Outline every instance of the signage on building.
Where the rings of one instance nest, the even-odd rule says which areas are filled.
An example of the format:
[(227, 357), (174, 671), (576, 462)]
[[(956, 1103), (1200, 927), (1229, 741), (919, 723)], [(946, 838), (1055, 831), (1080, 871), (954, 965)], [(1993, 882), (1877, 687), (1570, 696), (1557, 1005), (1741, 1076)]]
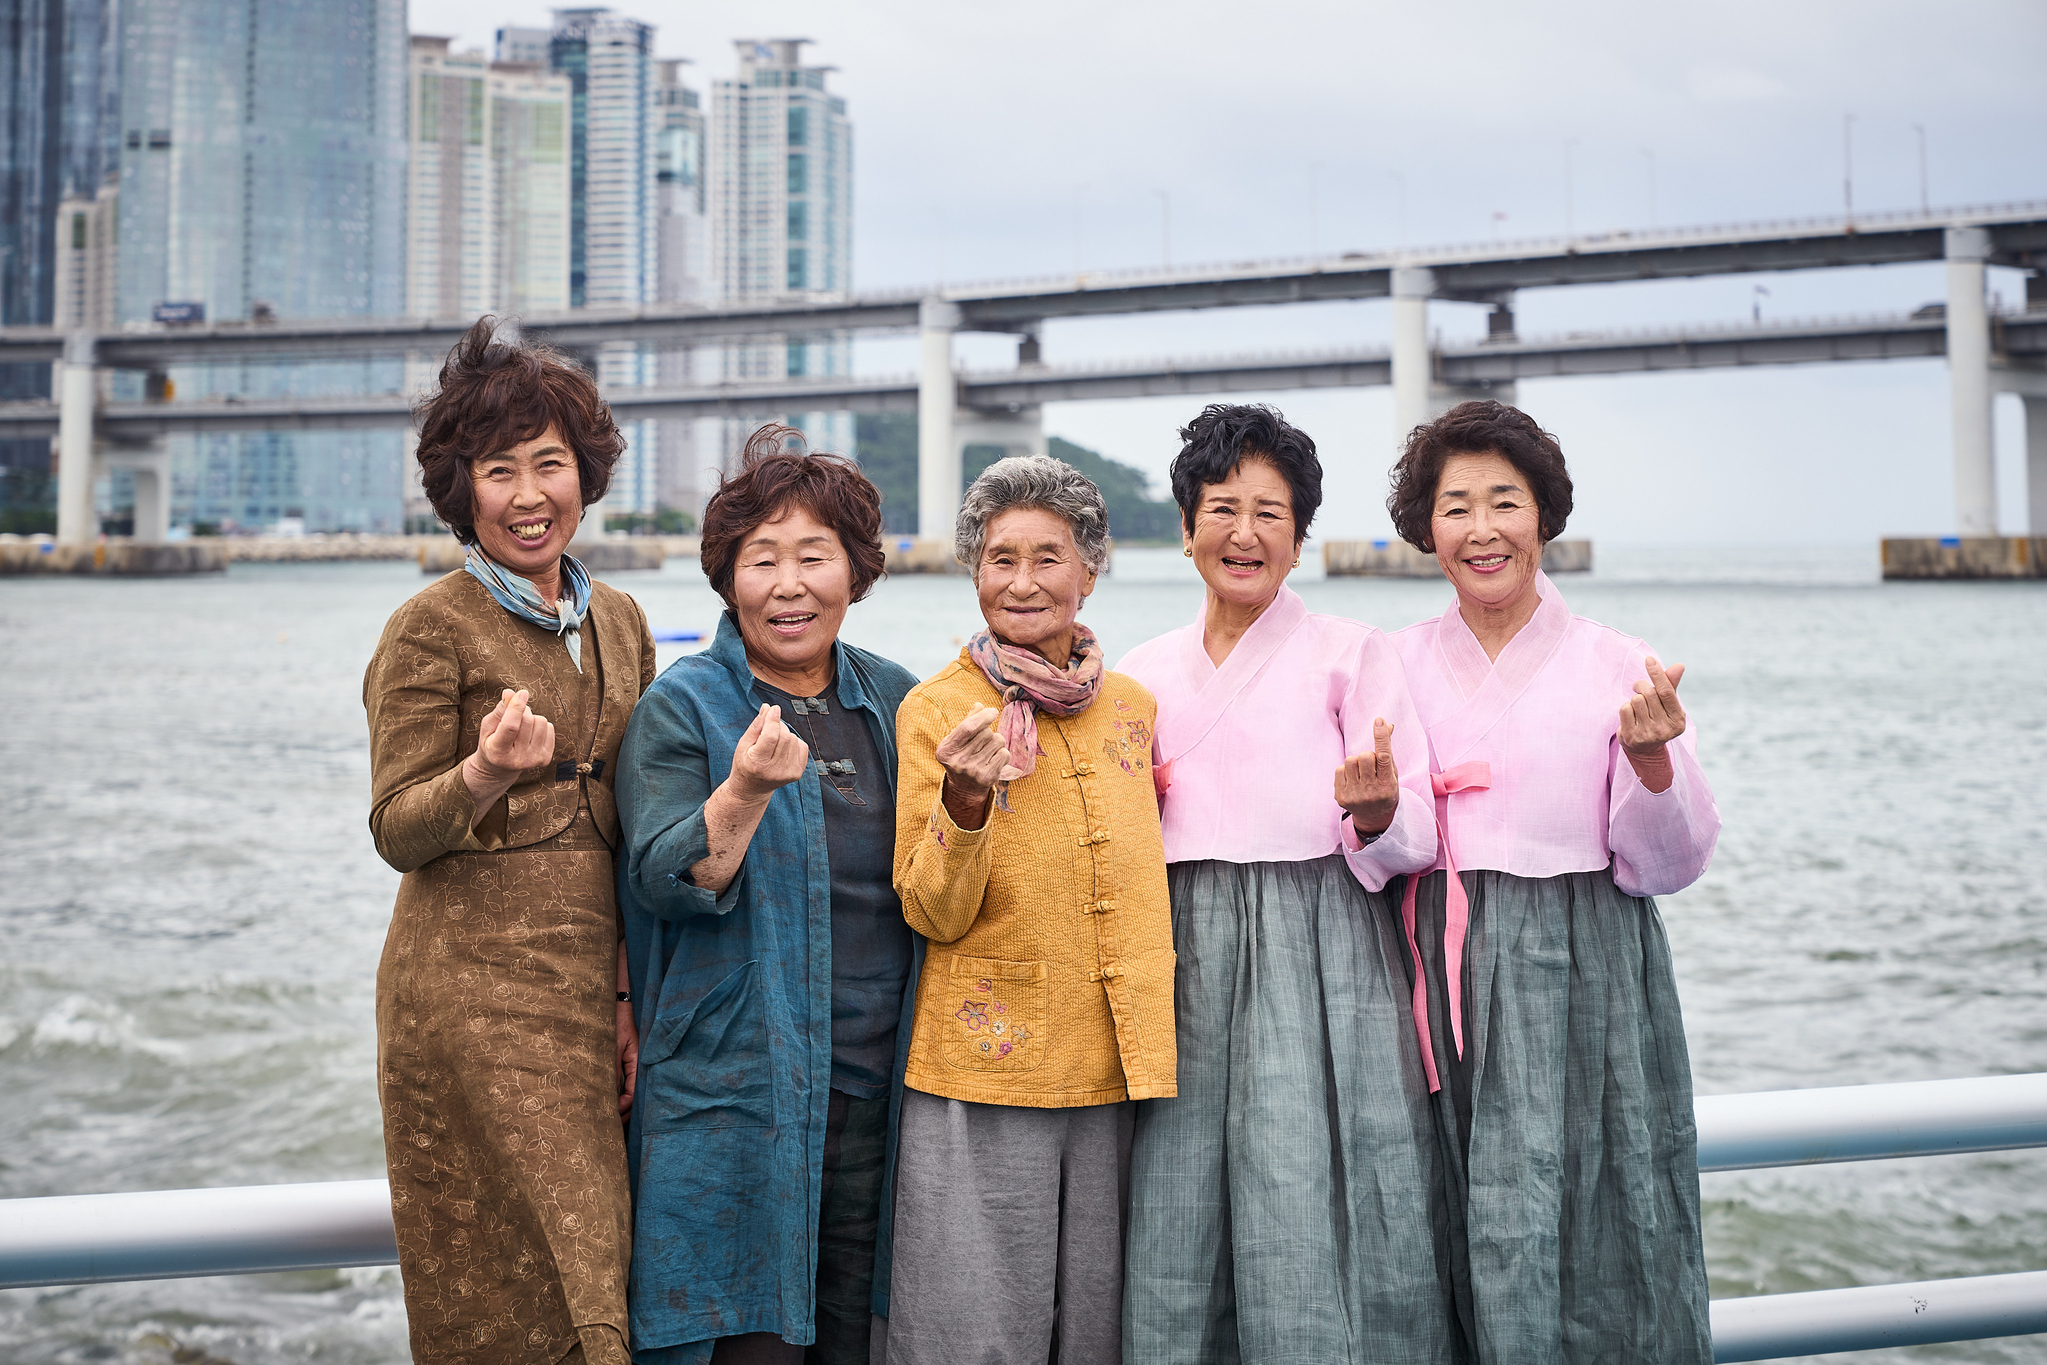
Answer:
[(158, 302), (152, 308), (152, 321), (167, 324), (192, 324), (205, 322), (205, 305), (201, 302)]

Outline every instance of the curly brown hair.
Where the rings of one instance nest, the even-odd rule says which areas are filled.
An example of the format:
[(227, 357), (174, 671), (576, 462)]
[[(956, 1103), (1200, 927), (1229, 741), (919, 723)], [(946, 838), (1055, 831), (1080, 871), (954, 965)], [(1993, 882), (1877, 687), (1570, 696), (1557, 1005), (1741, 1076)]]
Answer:
[(776, 423), (756, 429), (744, 447), (738, 472), (723, 480), (705, 508), (701, 529), (700, 563), (715, 591), (731, 607), (736, 558), (743, 543), (759, 526), (783, 516), (793, 506), (799, 506), (837, 534), (850, 559), (853, 602), (862, 600), (884, 573), (880, 490), (844, 455), (808, 452), (800, 431)]
[(584, 508), (602, 500), (625, 443), (591, 375), (573, 360), (541, 342), (495, 340), (499, 319), (485, 314), (452, 347), (439, 374), (439, 389), (418, 403), (413, 414), (420, 436), (417, 452), (425, 492), (437, 516), (465, 546), (476, 543), (470, 469), (475, 460), (501, 453), (554, 427), (575, 454)]
[(1386, 503), (1398, 536), (1423, 553), (1434, 553), (1431, 531), (1434, 504), (1443, 467), (1453, 455), (1497, 454), (1529, 481), (1539, 516), (1540, 534), (1545, 544), (1562, 533), (1573, 506), (1573, 487), (1558, 440), (1521, 410), (1492, 400), (1472, 400), (1453, 407), (1434, 422), (1415, 427), (1408, 437), (1403, 454), (1390, 471), (1391, 486)]

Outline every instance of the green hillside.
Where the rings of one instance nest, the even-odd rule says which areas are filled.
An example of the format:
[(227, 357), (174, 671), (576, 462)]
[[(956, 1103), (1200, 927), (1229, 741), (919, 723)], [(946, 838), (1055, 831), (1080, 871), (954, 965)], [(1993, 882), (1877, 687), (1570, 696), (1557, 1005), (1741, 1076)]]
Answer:
[[(1100, 487), (1108, 510), (1111, 534), (1121, 541), (1177, 540), (1179, 533), (1178, 509), (1171, 501), (1152, 498), (1148, 477), (1141, 471), (1056, 436), (1047, 440), (1048, 453), (1078, 469)], [(883, 414), (857, 417), (857, 452), (864, 472), (882, 490), (885, 527), (891, 534), (917, 534), (917, 420), (910, 414)], [(964, 452), (962, 488), (1002, 455), (999, 447), (969, 445)]]

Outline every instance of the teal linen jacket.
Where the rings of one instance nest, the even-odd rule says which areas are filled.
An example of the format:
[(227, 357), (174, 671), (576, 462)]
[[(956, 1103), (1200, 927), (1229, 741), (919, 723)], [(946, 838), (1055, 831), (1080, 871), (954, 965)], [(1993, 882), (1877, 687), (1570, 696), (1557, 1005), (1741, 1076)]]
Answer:
[[(641, 1050), (638, 1089), (626, 1136), (635, 1205), (629, 1300), (634, 1356), (639, 1365), (707, 1363), (716, 1337), (760, 1331), (807, 1345), (814, 1337), (818, 1221), (831, 1059), (831, 897), (819, 766), (772, 795), (733, 884), (717, 897), (687, 881), (686, 870), (708, 854), (703, 805), (729, 773), (736, 745), (761, 705), (735, 621), (728, 611), (710, 648), (672, 664), (641, 697), (623, 740), (616, 786), (623, 837), (618, 866), (619, 900)], [(837, 705), (865, 713), (895, 790), (896, 711), (915, 680), (905, 668), (840, 642), (834, 646)], [(874, 1312), (887, 1316), (892, 1185), (903, 1076), (925, 943), (918, 937), (905, 988), (891, 1094), (887, 1168), (875, 1270)]]

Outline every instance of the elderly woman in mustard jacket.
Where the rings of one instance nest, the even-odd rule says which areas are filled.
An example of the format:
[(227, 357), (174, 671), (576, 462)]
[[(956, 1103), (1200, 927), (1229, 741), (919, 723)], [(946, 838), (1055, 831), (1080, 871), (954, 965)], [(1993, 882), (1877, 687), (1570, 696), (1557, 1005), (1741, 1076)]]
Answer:
[(1043, 455), (999, 460), (964, 495), (954, 550), (973, 575), (986, 626), (946, 668), (910, 692), (898, 712), (899, 779), (894, 879), (909, 924), (928, 939), (905, 1083), (896, 1178), (894, 1290), (885, 1338), (891, 1365), (971, 1360), (1041, 1364), (1050, 1357), (1108, 1363), (1121, 1358), (1121, 1259), (1134, 1100), (1175, 1094), (1174, 965), (1163, 852), (1150, 759), (1156, 705), (1135, 680), (1106, 670), (1094, 635), (1075, 619), (1107, 557), (1107, 515), (1098, 489), (1070, 466)]

